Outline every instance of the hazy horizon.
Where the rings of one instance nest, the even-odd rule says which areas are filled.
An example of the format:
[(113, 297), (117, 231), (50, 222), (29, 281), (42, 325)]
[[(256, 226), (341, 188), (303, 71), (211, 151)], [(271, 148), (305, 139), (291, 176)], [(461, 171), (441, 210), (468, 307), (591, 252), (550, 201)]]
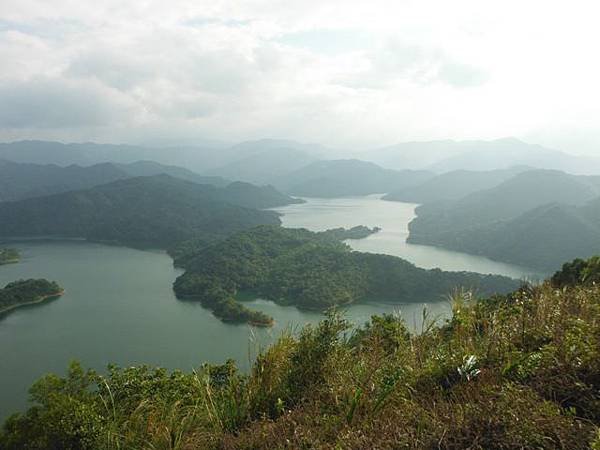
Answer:
[(270, 137), (280, 137), (354, 152), (403, 142), (443, 140), (492, 140), (509, 136), (573, 154), (598, 155), (600, 148), (600, 132), (593, 118), (600, 117), (600, 93), (596, 88), (600, 65), (593, 56), (600, 32), (595, 23), (599, 6), (582, 1), (560, 4), (509, 1), (494, 5), (468, 0), (448, 4), (430, 1), (320, 2), (192, 2), (184, 0), (168, 3), (106, 1), (92, 6), (62, 0), (52, 2), (5, 0), (0, 7), (0, 54), (5, 62), (0, 78), (0, 141), (29, 139), (150, 145), (193, 144), (207, 140), (233, 143)]

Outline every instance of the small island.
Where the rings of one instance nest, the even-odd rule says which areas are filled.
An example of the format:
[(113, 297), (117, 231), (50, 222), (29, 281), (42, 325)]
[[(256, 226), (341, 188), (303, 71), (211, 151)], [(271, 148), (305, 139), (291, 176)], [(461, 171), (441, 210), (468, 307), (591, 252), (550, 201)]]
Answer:
[(382, 230), (378, 227), (370, 228), (366, 226), (362, 225), (358, 225), (349, 229), (344, 228), (340, 227), (340, 228), (329, 229), (319, 234), (325, 235), (334, 239), (342, 241), (349, 239), (353, 239), (357, 240), (366, 238)]
[(0, 314), (19, 307), (43, 302), (45, 300), (58, 297), (62, 295), (64, 291), (56, 282), (43, 279), (28, 279), (15, 281), (8, 284), (2, 289), (0, 289)]
[(16, 263), (18, 263), (20, 259), (20, 255), (18, 251), (16, 249), (6, 248), (0, 248), (0, 265)]

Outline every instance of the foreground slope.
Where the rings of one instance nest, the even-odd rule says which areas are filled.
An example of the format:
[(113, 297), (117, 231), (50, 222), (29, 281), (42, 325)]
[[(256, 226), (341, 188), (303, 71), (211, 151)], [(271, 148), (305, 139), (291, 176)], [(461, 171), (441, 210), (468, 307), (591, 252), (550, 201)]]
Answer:
[(477, 300), (467, 295), (454, 296), (452, 317), (443, 322), (426, 324), (419, 334), (410, 334), (399, 316), (374, 317), (365, 325), (352, 331), (344, 320), (334, 314), (315, 327), (306, 327), (296, 334), (285, 334), (258, 355), (249, 374), (240, 373), (232, 360), (220, 366), (204, 365), (188, 373), (140, 366), (121, 369), (112, 365), (104, 376), (72, 363), (67, 376), (46, 375), (31, 388), (32, 408), (7, 420), (0, 435), (0, 447), (8, 450), (62, 448), (105, 450), (119, 448), (238, 449), (366, 449), (382, 448), (433, 449), (597, 449), (600, 445), (600, 287), (596, 284), (580, 284), (579, 273), (589, 277), (600, 265), (575, 262), (554, 278), (560, 284), (524, 287), (509, 295)]
[[(235, 187), (231, 190), (179, 180), (164, 174), (151, 177), (141, 177), (122, 180), (88, 189), (15, 202), (0, 203), (0, 237), (40, 236), (84, 237), (90, 239), (123, 243), (131, 245), (151, 245), (161, 247), (168, 247), (178, 242), (200, 236), (207, 237), (221, 237), (246, 228), (262, 224), (280, 224), (279, 217), (274, 213), (240, 206), (248, 203), (248, 196), (240, 197)], [(264, 190), (248, 185), (255, 190), (256, 197), (253, 201), (259, 201)]]

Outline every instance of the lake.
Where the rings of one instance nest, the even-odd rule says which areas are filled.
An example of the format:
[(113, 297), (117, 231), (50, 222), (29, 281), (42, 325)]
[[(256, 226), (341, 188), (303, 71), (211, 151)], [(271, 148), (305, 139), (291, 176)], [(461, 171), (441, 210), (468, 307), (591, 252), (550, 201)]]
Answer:
[[(86, 366), (101, 370), (110, 362), (125, 366), (145, 364), (190, 370), (206, 362), (220, 363), (229, 358), (237, 360), (242, 369), (247, 370), (259, 348), (269, 344), (283, 329), (295, 329), (306, 323), (316, 323), (323, 317), (320, 313), (300, 311), (294, 307), (285, 307), (260, 299), (245, 303), (250, 307), (261, 310), (275, 318), (275, 326), (269, 330), (222, 323), (197, 303), (176, 300), (170, 286), (181, 271), (173, 267), (171, 259), (162, 251), (146, 251), (74, 240), (36, 240), (9, 243), (22, 253), (22, 261), (17, 264), (0, 266), (0, 282), (1, 286), (20, 278), (45, 278), (59, 282), (67, 291), (61, 298), (38, 305), (16, 309), (0, 318), (0, 420), (26, 406), (27, 390), (33, 381), (48, 372), (63, 374), (70, 360), (78, 359)], [(351, 245), (358, 250), (397, 254), (422, 266), (507, 274), (519, 277), (527, 275), (526, 271), (484, 259), (428, 247), (405, 245), (406, 227), (415, 205), (384, 203), (376, 197), (314, 201), (279, 209), (285, 226), (300, 226), (315, 230), (362, 224), (382, 227), (382, 232), (361, 241), (352, 241)], [(355, 324), (365, 322), (372, 314), (400, 311), (410, 327), (419, 330), (424, 303), (401, 305), (369, 304), (354, 305), (346, 310), (346, 317)], [(431, 317), (445, 317), (450, 309), (448, 303), (441, 301), (426, 306)]]
[(438, 248), (430, 246), (410, 244), (406, 242), (408, 235), (408, 224), (415, 216), (416, 204), (394, 202), (381, 200), (381, 193), (368, 196), (327, 199), (319, 198), (305, 198), (306, 203), (289, 205), (285, 207), (273, 209), (282, 214), (283, 226), (291, 228), (305, 228), (315, 232), (338, 227), (350, 228), (359, 225), (381, 228), (381, 231), (364, 239), (346, 241), (354, 250), (366, 252), (387, 254), (402, 257), (420, 267), (429, 269), (438, 268), (444, 270), (499, 274), (519, 279), (524, 278), (537, 280), (545, 276), (534, 270), (494, 261), (487, 258)]

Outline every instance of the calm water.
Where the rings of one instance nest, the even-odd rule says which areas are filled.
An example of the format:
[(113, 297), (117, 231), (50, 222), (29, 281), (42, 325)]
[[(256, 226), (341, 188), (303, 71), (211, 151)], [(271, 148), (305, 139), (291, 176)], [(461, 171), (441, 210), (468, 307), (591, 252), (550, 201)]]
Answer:
[[(245, 370), (261, 346), (265, 346), (285, 328), (296, 328), (306, 323), (315, 323), (322, 319), (321, 314), (300, 311), (293, 307), (283, 307), (264, 300), (248, 302), (249, 307), (261, 310), (274, 317), (277, 324), (270, 330), (254, 329), (244, 325), (224, 324), (197, 303), (177, 301), (170, 287), (179, 272), (165, 253), (94, 244), (81, 241), (30, 241), (9, 244), (21, 251), (23, 258), (20, 264), (0, 266), (0, 285), (21, 278), (46, 278), (58, 281), (66, 290), (64, 296), (54, 301), (15, 310), (0, 318), (0, 421), (9, 414), (26, 406), (27, 390), (33, 381), (48, 372), (63, 374), (69, 361), (77, 358), (86, 366), (101, 370), (110, 362), (125, 366), (143, 363), (187, 370), (197, 367), (204, 361), (218, 363), (234, 357)], [(307, 203), (279, 209), (285, 226), (320, 230), (342, 226), (364, 225), (381, 227), (383, 231), (364, 240), (350, 242), (356, 250), (385, 253), (401, 256), (422, 267), (497, 273), (520, 277), (530, 274), (526, 270), (459, 253), (406, 244), (407, 224), (414, 216), (414, 205), (387, 202), (371, 197), (322, 200), (309, 199)], [(419, 330), (424, 303), (396, 305), (354, 305), (346, 311), (346, 317), (355, 324), (365, 322), (372, 314), (400, 311), (410, 327)], [(431, 317), (445, 317), (450, 305), (441, 301), (427, 306)]]
[[(85, 365), (101, 370), (110, 362), (125, 366), (144, 363), (188, 370), (198, 366), (205, 361), (218, 363), (234, 357), (244, 369), (260, 347), (268, 343), (285, 328), (293, 328), (308, 322), (316, 323), (322, 318), (321, 314), (300, 311), (293, 307), (282, 307), (264, 300), (246, 302), (251, 307), (264, 311), (275, 318), (277, 324), (270, 330), (252, 329), (248, 326), (224, 324), (197, 303), (178, 301), (173, 294), (170, 286), (180, 271), (173, 268), (171, 259), (164, 253), (101, 245), (77, 241), (10, 243), (21, 251), (23, 259), (19, 264), (0, 266), (0, 282), (2, 286), (18, 278), (43, 277), (58, 281), (66, 290), (64, 296), (54, 301), (12, 311), (0, 319), (0, 422), (10, 413), (25, 407), (28, 386), (46, 372), (64, 373), (69, 360), (78, 359)], [(398, 311), (398, 306), (368, 304), (352, 306), (346, 316), (355, 323), (362, 323), (375, 313)], [(409, 325), (420, 323), (421, 303), (402, 306), (402, 313)], [(447, 304), (441, 303), (427, 307), (433, 316), (447, 313)]]
[(487, 258), (421, 245), (407, 244), (406, 240), (408, 236), (408, 224), (415, 216), (415, 204), (383, 201), (380, 194), (371, 196), (328, 199), (306, 198), (307, 202), (274, 209), (283, 214), (281, 218), (284, 226), (291, 228), (306, 228), (313, 231), (321, 231), (342, 226), (346, 228), (361, 225), (372, 227), (381, 227), (381, 231), (364, 239), (347, 241), (352, 248), (359, 251), (388, 254), (401, 257), (423, 268), (438, 268), (445, 270), (500, 274), (515, 278), (538, 279), (544, 275), (529, 269), (493, 261)]

